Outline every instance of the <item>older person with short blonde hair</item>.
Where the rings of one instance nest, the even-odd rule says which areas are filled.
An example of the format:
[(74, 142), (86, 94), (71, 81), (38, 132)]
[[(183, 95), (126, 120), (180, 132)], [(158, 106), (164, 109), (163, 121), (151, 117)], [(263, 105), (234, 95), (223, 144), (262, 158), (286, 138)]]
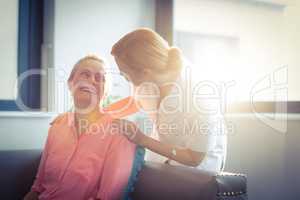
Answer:
[(111, 200), (118, 200), (122, 198), (130, 177), (136, 148), (135, 144), (131, 143), (123, 134), (119, 134), (119, 129), (112, 128), (112, 118), (107, 112), (102, 112), (99, 106), (105, 94), (105, 86), (106, 82), (105, 69), (105, 62), (101, 58), (93, 56), (87, 56), (78, 61), (75, 65), (68, 80), (68, 84), (74, 101), (74, 111), (61, 114), (51, 125), (49, 130), (46, 144), (43, 153), (36, 178), (30, 192), (25, 196), (25, 200), (43, 199), (44, 200), (56, 199), (73, 200), (86, 200), (90, 199)]

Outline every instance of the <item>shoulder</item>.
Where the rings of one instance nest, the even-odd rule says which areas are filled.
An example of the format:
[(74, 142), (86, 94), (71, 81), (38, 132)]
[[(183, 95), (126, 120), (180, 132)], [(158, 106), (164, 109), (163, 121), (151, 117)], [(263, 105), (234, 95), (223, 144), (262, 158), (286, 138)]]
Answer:
[(71, 113), (65, 112), (67, 113), (64, 113), (60, 114), (53, 119), (50, 123), (50, 126), (48, 130), (48, 139), (52, 141), (57, 139), (57, 137), (55, 137), (67, 132), (66, 131), (68, 126), (68, 125), (72, 123), (70, 116), (74, 116), (69, 114)]
[(69, 118), (70, 121), (73, 117), (72, 113), (68, 112), (67, 112), (60, 114), (51, 121), (50, 124), (52, 126), (61, 124), (66, 123)]

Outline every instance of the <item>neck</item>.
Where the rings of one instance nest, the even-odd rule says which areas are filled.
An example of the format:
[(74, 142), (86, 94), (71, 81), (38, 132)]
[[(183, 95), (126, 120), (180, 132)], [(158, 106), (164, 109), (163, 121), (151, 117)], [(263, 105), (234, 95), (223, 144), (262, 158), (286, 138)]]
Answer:
[(160, 104), (160, 103), (162, 100), (164, 98), (169, 94), (171, 90), (174, 86), (175, 83), (176, 85), (176, 80), (177, 80), (180, 74), (180, 71), (167, 75), (169, 76), (164, 78), (165, 81), (159, 84), (160, 96), (160, 98), (158, 100), (158, 108)]
[(103, 116), (103, 113), (101, 113), (99, 108), (97, 106), (95, 109), (90, 112), (86, 113), (79, 112), (78, 109), (75, 108), (75, 120), (77, 123), (82, 120), (85, 120), (88, 124), (91, 123), (92, 123), (96, 121)]
[(169, 94), (171, 90), (174, 85), (175, 84), (166, 84), (168, 85), (164, 85), (159, 88), (160, 90), (160, 98), (158, 100), (158, 108), (160, 104), (160, 103), (162, 100), (164, 98)]

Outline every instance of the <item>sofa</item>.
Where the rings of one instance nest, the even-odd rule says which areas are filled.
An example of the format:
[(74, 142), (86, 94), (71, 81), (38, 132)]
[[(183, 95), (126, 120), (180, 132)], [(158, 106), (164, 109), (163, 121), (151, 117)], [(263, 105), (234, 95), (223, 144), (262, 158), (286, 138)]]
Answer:
[[(187, 167), (177, 166), (171, 166), (166, 164), (162, 164), (149, 162), (145, 162), (145, 164), (141, 170), (132, 191), (131, 190), (130, 196), (132, 200), (157, 200), (155, 199), (169, 200), (243, 200), (247, 199), (246, 176), (241, 174), (225, 173), (216, 174)], [(29, 191), (37, 171), (41, 156), (42, 150), (2, 150), (0, 153), (0, 191), (1, 199), (10, 200), (19, 200), (23, 198), (25, 194)]]

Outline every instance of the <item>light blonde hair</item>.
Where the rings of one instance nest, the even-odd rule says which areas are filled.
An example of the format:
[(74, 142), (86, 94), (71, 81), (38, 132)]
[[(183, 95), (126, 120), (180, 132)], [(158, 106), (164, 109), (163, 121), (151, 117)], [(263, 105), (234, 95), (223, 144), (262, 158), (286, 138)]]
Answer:
[(129, 33), (122, 37), (112, 48), (111, 54), (119, 59), (133, 70), (137, 72), (142, 72), (146, 70), (152, 73), (158, 74), (159, 73), (168, 73), (168, 72), (181, 69), (182, 65), (181, 53), (179, 49), (175, 47), (170, 47), (168, 43), (158, 34), (152, 30), (147, 28), (140, 28)]
[[(82, 63), (90, 60), (95, 61), (102, 65), (105, 71), (105, 69), (107, 65), (107, 63), (104, 58), (102, 58), (99, 56), (95, 54), (88, 54), (75, 63), (75, 64), (72, 69), (68, 79), (68, 82), (71, 82), (73, 79), (75, 74), (79, 68)], [(110, 79), (107, 73), (105, 73), (104, 93), (107, 93), (109, 91), (110, 85)]]

